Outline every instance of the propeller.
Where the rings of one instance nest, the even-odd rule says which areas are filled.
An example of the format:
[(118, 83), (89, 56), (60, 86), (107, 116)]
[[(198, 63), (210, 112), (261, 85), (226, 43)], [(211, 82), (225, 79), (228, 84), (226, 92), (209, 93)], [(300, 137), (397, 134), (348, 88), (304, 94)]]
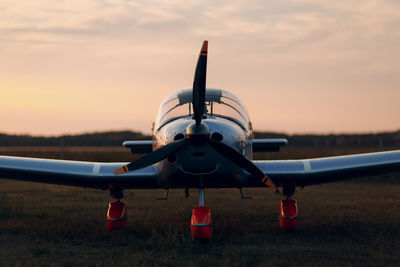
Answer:
[(274, 189), (276, 188), (275, 184), (257, 167), (254, 163), (249, 160), (243, 155), (236, 150), (229, 146), (225, 144), (209, 139), (207, 139), (208, 144), (215, 150), (227, 159), (234, 163), (251, 174), (253, 177), (260, 179), (262, 183)]
[(188, 139), (184, 139), (176, 141), (175, 141), (168, 144), (154, 151), (149, 153), (135, 161), (128, 164), (114, 171), (114, 174), (118, 174), (132, 171), (146, 167), (154, 164), (166, 158), (179, 150), (186, 144), (187, 140)]
[(208, 47), (208, 41), (204, 41), (202, 46), (196, 67), (193, 85), (193, 93), (192, 98), (193, 110), (196, 123), (196, 126), (199, 126), (201, 122), (204, 111), (205, 102), (206, 80), (207, 59)]
[(114, 171), (114, 174), (124, 173), (147, 167), (167, 158), (169, 156), (177, 152), (187, 145), (198, 145), (207, 144), (209, 145), (222, 156), (246, 171), (266, 185), (275, 189), (276, 187), (273, 182), (255, 165), (243, 155), (228, 145), (215, 141), (209, 138), (209, 131), (207, 126), (201, 123), (204, 111), (205, 105), (206, 79), (208, 41), (204, 41), (201, 49), (196, 68), (194, 77), (192, 101), (195, 123), (189, 126), (186, 133), (187, 138), (172, 142), (146, 155), (141, 158), (122, 167)]

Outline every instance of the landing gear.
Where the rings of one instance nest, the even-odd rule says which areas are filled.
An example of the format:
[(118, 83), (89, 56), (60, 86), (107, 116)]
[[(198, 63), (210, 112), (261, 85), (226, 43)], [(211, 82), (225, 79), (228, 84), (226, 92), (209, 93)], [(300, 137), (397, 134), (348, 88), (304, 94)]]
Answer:
[(117, 188), (111, 188), (111, 185), (110, 187), (110, 193), (114, 200), (109, 203), (109, 207), (107, 213), (107, 230), (110, 231), (118, 230), (122, 228), (126, 225), (127, 219), (127, 215), (126, 204), (119, 199), (123, 197), (122, 190)]
[(296, 200), (291, 198), (295, 191), (295, 186), (284, 186), (283, 189), (283, 194), (288, 198), (281, 200), (280, 213), (279, 220), (280, 226), (283, 230), (290, 231), (296, 230), (298, 226), (298, 213), (297, 202)]
[(126, 225), (127, 219), (127, 217), (126, 204), (118, 199), (115, 200), (109, 203), (109, 206), (107, 214), (107, 230), (110, 231), (118, 230), (122, 228)]
[(199, 206), (193, 209), (191, 220), (191, 235), (193, 239), (200, 240), (209, 240), (212, 236), (212, 226), (211, 209), (204, 205), (204, 187), (199, 190)]

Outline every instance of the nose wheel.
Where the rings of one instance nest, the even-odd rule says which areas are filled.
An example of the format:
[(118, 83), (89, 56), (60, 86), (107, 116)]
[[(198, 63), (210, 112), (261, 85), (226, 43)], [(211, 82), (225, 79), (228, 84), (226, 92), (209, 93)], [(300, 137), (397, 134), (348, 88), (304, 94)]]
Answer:
[(200, 240), (206, 240), (211, 239), (212, 235), (212, 226), (211, 209), (205, 206), (204, 202), (204, 188), (199, 188), (199, 206), (193, 209), (191, 220), (191, 235), (193, 239)]

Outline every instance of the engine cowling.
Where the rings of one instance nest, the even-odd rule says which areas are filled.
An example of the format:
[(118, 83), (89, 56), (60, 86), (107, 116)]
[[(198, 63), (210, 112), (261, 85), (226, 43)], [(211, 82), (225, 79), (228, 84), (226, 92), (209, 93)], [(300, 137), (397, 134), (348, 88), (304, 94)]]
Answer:
[(119, 200), (115, 200), (109, 203), (109, 207), (107, 213), (107, 229), (108, 231), (112, 231), (120, 229), (126, 225), (127, 219), (127, 215), (126, 204), (123, 202)]
[(289, 198), (281, 200), (280, 214), (279, 218), (280, 226), (283, 230), (290, 231), (296, 230), (298, 226), (298, 212), (297, 201), (294, 199), (290, 199)]

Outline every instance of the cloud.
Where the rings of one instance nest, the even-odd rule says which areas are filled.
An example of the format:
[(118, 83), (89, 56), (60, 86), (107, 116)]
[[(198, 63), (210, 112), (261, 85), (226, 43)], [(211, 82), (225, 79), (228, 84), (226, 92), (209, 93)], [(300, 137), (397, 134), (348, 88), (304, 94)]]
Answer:
[[(179, 0), (152, 1), (98, 0), (48, 0), (24, 1), (2, 0), (0, 4), (0, 72), (10, 80), (28, 79), (33, 83), (49, 82), (64, 93), (73, 92), (78, 98), (85, 85), (100, 98), (99, 88), (105, 91), (112, 89), (131, 98), (125, 105), (143, 106), (142, 102), (158, 101), (160, 96), (179, 86), (190, 86), (199, 44), (203, 39), (210, 39), (210, 85), (223, 86), (228, 89), (247, 88), (252, 93), (241, 92), (249, 101), (256, 94), (263, 99), (276, 97), (290, 102), (294, 109), (302, 104), (287, 99), (311, 95), (318, 96), (315, 102), (326, 103), (321, 90), (332, 91), (339, 95), (349, 94), (349, 98), (355, 99), (363, 90), (380, 90), (376, 97), (387, 94), (390, 99), (398, 99), (400, 95), (394, 89), (400, 86), (398, 71), (400, 67), (400, 2), (385, 0), (345, 1), (279, 0), (234, 0), (230, 1), (212, 0), (199, 1)], [(137, 88), (151, 88), (156, 96), (147, 96), (143, 93), (138, 100), (134, 97), (142, 92)], [(151, 121), (155, 110), (149, 110), (146, 116)], [(326, 105), (326, 109), (334, 110), (334, 106)], [(0, 76), (0, 87), (5, 84)], [(38, 84), (33, 90), (39, 90)], [(288, 118), (295, 115), (288, 113)], [(67, 90), (65, 84), (72, 88)]]
[(85, 35), (110, 36), (122, 38), (127, 34), (136, 34), (149, 35), (160, 34), (175, 37), (184, 34), (189, 37), (206, 36), (218, 38), (259, 38), (273, 44), (286, 45), (309, 42), (318, 42), (335, 39), (343, 42), (350, 39), (370, 39), (390, 35), (399, 35), (398, 26), (400, 22), (399, 3), (386, 1), (336, 1), (329, 3), (317, 1), (251, 1), (237, 0), (228, 2), (224, 1), (204, 1), (200, 3), (196, 1), (99, 1), (95, 0), (71, 1), (60, 1), (56, 2), (48, 0), (29, 2), (18, 2), (7, 0), (0, 3), (1, 16), (0, 25), (0, 31), (15, 39), (22, 38), (29, 33), (64, 36), (69, 39), (73, 35)]

